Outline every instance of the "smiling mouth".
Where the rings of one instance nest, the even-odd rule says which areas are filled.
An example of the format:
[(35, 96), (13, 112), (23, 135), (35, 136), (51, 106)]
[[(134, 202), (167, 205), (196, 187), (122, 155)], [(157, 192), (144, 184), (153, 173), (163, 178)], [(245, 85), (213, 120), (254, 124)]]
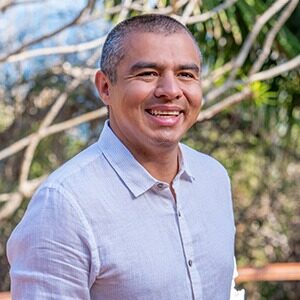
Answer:
[(174, 117), (174, 116), (176, 117), (180, 115), (180, 114), (184, 112), (182, 111), (165, 111), (150, 109), (146, 110), (150, 115), (158, 117)]

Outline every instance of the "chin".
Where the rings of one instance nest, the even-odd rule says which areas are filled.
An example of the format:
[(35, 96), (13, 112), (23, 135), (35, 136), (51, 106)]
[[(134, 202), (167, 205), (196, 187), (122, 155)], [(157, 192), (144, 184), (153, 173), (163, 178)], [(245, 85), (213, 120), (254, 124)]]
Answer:
[(168, 137), (163, 137), (159, 138), (155, 138), (154, 142), (156, 143), (154, 144), (165, 147), (170, 147), (177, 146), (181, 139), (182, 138)]

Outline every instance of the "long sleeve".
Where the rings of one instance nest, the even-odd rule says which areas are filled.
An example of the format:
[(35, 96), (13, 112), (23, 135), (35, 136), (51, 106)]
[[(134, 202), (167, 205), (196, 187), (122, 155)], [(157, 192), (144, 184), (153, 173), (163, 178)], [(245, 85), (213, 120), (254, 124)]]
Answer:
[(95, 253), (96, 249), (91, 231), (79, 208), (73, 200), (64, 193), (51, 188), (43, 188), (36, 194), (32, 200), (23, 219), (13, 233), (8, 243), (7, 249), (8, 257), (11, 267), (11, 291), (13, 300), (58, 299), (77, 299), (86, 300), (90, 299), (90, 294), (89, 290), (96, 277), (95, 264), (100, 264), (95, 261), (97, 256)]

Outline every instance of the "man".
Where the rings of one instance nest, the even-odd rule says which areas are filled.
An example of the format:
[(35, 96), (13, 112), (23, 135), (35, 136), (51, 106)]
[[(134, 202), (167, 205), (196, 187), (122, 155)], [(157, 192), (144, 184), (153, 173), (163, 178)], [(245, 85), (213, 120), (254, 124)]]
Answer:
[(200, 72), (201, 68), (201, 55), (197, 45), (189, 31), (174, 19), (160, 15), (144, 15), (127, 20), (116, 26), (109, 34), (103, 48), (100, 71), (96, 74), (96, 86), (100, 96), (109, 109), (109, 119), (105, 125), (98, 142), (88, 148), (51, 175), (34, 196), (21, 223), (17, 226), (8, 243), (8, 256), (11, 266), (12, 291), (13, 299), (79, 299), (132, 300), (136, 299), (175, 300), (201, 299), (206, 300), (229, 299), (234, 267), (234, 225), (229, 181), (226, 171), (218, 162), (179, 143), (183, 135), (195, 122), (200, 109), (202, 96)]

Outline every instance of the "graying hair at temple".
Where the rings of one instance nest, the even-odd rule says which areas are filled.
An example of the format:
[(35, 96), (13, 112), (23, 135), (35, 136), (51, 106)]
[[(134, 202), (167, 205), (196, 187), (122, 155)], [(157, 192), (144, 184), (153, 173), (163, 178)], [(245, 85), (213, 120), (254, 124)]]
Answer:
[(107, 75), (111, 83), (116, 83), (117, 79), (116, 68), (124, 56), (125, 49), (124, 48), (124, 41), (130, 33), (135, 32), (157, 33), (160, 34), (168, 35), (180, 32), (186, 32), (193, 40), (199, 52), (200, 60), (202, 62), (201, 53), (197, 43), (190, 31), (182, 24), (173, 18), (164, 15), (154, 14), (147, 14), (138, 16), (125, 20), (114, 27), (108, 35), (104, 44), (101, 57), (100, 66), (101, 70)]

